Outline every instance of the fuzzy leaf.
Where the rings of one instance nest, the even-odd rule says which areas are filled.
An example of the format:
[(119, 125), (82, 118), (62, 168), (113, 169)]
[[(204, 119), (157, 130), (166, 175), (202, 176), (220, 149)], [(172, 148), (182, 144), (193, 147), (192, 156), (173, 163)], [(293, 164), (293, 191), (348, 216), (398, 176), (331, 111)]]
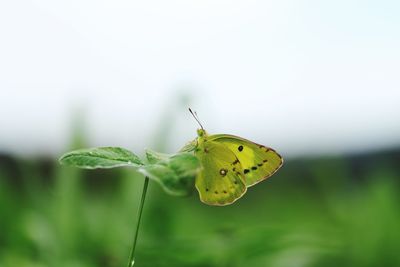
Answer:
[(191, 141), (186, 144), (185, 145), (185, 146), (181, 148), (179, 152), (191, 152), (195, 150), (196, 148), (197, 143), (197, 139), (195, 139)]
[(156, 163), (140, 167), (138, 171), (159, 183), (167, 193), (179, 196), (184, 196), (190, 194), (194, 187), (195, 178), (201, 169), (200, 161), (193, 154), (187, 153), (180, 153), (168, 157), (164, 154), (165, 158), (160, 160)]
[(171, 155), (157, 152), (149, 149), (146, 149), (146, 157), (148, 161), (150, 164), (154, 164), (161, 161), (165, 161), (168, 160), (169, 157), (171, 157)]
[(63, 155), (59, 160), (61, 164), (73, 166), (81, 168), (89, 169), (104, 168), (111, 168), (125, 166), (132, 166), (137, 167), (143, 165), (143, 164), (139, 157), (130, 151), (123, 148), (117, 147), (100, 147), (96, 148), (82, 149), (69, 152)]

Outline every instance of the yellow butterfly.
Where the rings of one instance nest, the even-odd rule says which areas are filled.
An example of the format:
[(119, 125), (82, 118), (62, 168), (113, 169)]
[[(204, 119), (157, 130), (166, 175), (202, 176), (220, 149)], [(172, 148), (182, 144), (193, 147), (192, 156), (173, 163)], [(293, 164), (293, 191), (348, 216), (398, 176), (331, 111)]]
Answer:
[[(244, 195), (248, 187), (252, 186), (266, 179), (274, 174), (283, 165), (283, 159), (276, 151), (270, 148), (233, 135), (222, 134), (208, 135), (202, 126), (196, 114), (189, 110), (202, 128), (197, 130), (198, 137), (192, 142), (191, 146), (194, 153), (201, 163), (203, 168), (196, 177), (195, 184), (202, 202), (209, 205), (219, 205), (217, 206), (229, 205)], [(188, 150), (187, 147), (182, 150)]]

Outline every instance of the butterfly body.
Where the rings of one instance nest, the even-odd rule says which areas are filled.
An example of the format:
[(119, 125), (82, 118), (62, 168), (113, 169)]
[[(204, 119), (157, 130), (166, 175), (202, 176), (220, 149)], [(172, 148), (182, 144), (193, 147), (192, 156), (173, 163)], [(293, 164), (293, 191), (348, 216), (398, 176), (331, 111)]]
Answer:
[(210, 135), (203, 129), (197, 129), (198, 136), (195, 143), (194, 153), (199, 159), (203, 167), (202, 171), (197, 175), (195, 184), (200, 196), (201, 201), (210, 205), (217, 205), (221, 206), (231, 204), (245, 194), (247, 188), (271, 176), (281, 167), (283, 160), (281, 156), (271, 148), (260, 145), (236, 136), (223, 134)]

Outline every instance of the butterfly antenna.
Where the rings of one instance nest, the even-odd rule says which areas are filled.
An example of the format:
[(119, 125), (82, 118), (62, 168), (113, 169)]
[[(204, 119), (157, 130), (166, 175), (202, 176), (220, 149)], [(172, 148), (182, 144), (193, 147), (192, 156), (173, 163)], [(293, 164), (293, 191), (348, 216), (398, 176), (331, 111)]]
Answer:
[(204, 129), (201, 123), (200, 122), (199, 117), (198, 119), (197, 113), (192, 111), (190, 107), (189, 110), (192, 115), (198, 123), (200, 125), (201, 129), (203, 129), (204, 131)]

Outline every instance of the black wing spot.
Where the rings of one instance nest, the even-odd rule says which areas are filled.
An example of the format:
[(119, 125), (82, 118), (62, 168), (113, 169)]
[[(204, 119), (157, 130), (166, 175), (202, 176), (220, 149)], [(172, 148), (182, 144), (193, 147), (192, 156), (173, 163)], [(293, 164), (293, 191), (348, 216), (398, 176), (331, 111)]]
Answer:
[(250, 172), (250, 170), (248, 169), (244, 169), (244, 173), (246, 174)]
[(241, 152), (243, 150), (243, 146), (241, 144), (238, 148), (239, 151)]
[(224, 177), (225, 175), (226, 177), (226, 175), (228, 171), (228, 170), (223, 168), (221, 169), (220, 170), (220, 175)]
[(263, 166), (263, 163), (260, 163), (256, 165), (260, 166), (259, 167)]
[(227, 192), (228, 191), (224, 190), (223, 193), (227, 194)]
[(216, 194), (218, 194), (218, 191), (213, 192)]
[(257, 166), (254, 166), (250, 169), (254, 170), (257, 170)]
[(269, 159), (264, 159), (263, 161), (264, 163), (269, 161), (267, 160)]
[(207, 193), (209, 190), (207, 187), (206, 189)]
[(233, 165), (237, 165), (235, 164), (239, 163), (239, 161), (236, 157), (236, 160), (231, 164)]

